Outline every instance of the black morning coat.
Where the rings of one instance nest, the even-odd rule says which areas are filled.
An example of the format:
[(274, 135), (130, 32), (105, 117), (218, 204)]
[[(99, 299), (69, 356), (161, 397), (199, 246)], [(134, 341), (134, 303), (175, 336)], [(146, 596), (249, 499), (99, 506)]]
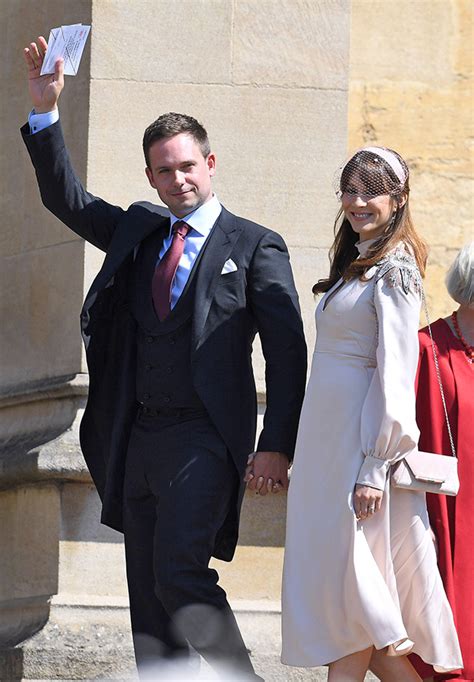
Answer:
[[(257, 331), (260, 335), (266, 363), (267, 406), (257, 450), (282, 452), (292, 458), (305, 383), (307, 357), (299, 306), (286, 247), (280, 235), (259, 225), (234, 215), (223, 208), (211, 232), (207, 246), (196, 272), (196, 289), (192, 329), (192, 376), (195, 389), (232, 456), (241, 478), (255, 444), (257, 400), (251, 361), (252, 343)], [(59, 121), (32, 136), (27, 123), (21, 131), (35, 169), (43, 203), (56, 216), (76, 233), (106, 253), (105, 260), (86, 297), (81, 315), (81, 325), (90, 376), (88, 401), (80, 429), (80, 443), (87, 464), (102, 501), (102, 523), (122, 531), (122, 496), (125, 459), (130, 431), (137, 409), (135, 389), (136, 324), (128, 308), (126, 294), (134, 256), (141, 241), (155, 230), (168, 235), (170, 225), (167, 210), (147, 202), (134, 203), (126, 210), (103, 201), (85, 190), (72, 168)], [(238, 503), (219, 533), (214, 554), (224, 560), (231, 560), (237, 543), (239, 510), (244, 488), (242, 483), (238, 496)], [(235, 272), (222, 274), (223, 265), (231, 258), (238, 268)]]

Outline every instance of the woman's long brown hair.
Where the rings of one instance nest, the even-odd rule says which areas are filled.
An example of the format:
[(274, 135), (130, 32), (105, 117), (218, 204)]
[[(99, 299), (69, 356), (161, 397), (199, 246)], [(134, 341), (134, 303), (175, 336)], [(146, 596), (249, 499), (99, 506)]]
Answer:
[[(422, 276), (424, 276), (428, 250), (425, 243), (416, 232), (409, 210), (409, 172), (404, 160), (395, 152), (391, 150), (401, 162), (406, 174), (406, 179), (402, 187), (388, 164), (378, 159), (376, 167), (366, 163), (371, 153), (362, 151), (356, 153), (346, 165), (341, 174), (340, 192), (344, 192), (354, 172), (347, 172), (349, 164), (360, 154), (357, 172), (360, 178), (362, 168), (362, 180), (366, 184), (368, 175), (374, 175), (374, 167), (379, 177), (381, 169), (386, 176), (383, 180), (384, 190), (379, 193), (392, 194), (396, 207), (395, 212), (386, 230), (371, 246), (364, 257), (358, 257), (359, 253), (355, 245), (359, 239), (359, 235), (354, 232), (341, 207), (336, 217), (334, 228), (335, 238), (329, 253), (330, 261), (330, 272), (327, 278), (319, 280), (313, 287), (313, 294), (326, 293), (341, 278), (347, 281), (356, 277), (364, 280), (365, 273), (401, 242), (406, 245), (413, 255)], [(378, 177), (379, 187), (382, 180)]]

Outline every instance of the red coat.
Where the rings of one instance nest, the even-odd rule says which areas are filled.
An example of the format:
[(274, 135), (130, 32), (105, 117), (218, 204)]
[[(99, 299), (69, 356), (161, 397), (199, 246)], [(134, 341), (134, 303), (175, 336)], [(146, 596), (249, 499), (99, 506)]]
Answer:
[[(434, 676), (435, 681), (454, 679), (460, 681), (474, 681), (474, 444), (474, 364), (469, 362), (463, 346), (442, 318), (431, 325), (433, 335), (438, 352), (439, 367), (447, 404), (449, 418), (459, 462), (460, 490), (456, 498), (432, 494), (427, 495), (427, 504), (431, 525), (437, 537), (439, 549), (439, 568), (454, 615), (465, 668), (458, 673), (443, 674), (433, 673), (433, 669), (420, 661), (418, 657), (411, 658), (422, 678)], [(449, 440), (435, 367), (429, 332), (426, 327), (419, 332), (420, 354), (417, 381), (417, 421), (421, 432), (419, 445), (420, 450), (446, 454), (451, 453)]]

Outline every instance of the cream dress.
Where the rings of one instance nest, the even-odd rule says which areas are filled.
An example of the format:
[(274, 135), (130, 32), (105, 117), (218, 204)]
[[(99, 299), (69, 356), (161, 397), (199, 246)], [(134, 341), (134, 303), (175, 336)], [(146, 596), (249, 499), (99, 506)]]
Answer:
[[(420, 308), (420, 278), (414, 260), (401, 245), (368, 274), (370, 281), (340, 281), (323, 297), (316, 310), (317, 338), (310, 378), (302, 411), (289, 493), (282, 607), (283, 663), (296, 666), (320, 666), (373, 645), (391, 655), (402, 655), (412, 650), (439, 672), (462, 668), (462, 660), (452, 615), (437, 567), (435, 550), (430, 533), (424, 494), (390, 487), (389, 466), (416, 447), (419, 434), (416, 423), (414, 385), (418, 356), (418, 328)], [(356, 482), (384, 490), (382, 509), (367, 520), (358, 522), (353, 514), (352, 495)], [(359, 251), (364, 254), (373, 240), (358, 244)]]

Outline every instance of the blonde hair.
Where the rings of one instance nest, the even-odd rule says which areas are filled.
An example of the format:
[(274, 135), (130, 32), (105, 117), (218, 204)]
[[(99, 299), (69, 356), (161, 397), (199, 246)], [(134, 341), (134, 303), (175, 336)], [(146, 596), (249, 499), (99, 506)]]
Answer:
[(451, 297), (458, 303), (462, 305), (469, 305), (474, 303), (474, 240), (463, 247), (457, 255), (446, 276), (446, 283), (447, 289)]

